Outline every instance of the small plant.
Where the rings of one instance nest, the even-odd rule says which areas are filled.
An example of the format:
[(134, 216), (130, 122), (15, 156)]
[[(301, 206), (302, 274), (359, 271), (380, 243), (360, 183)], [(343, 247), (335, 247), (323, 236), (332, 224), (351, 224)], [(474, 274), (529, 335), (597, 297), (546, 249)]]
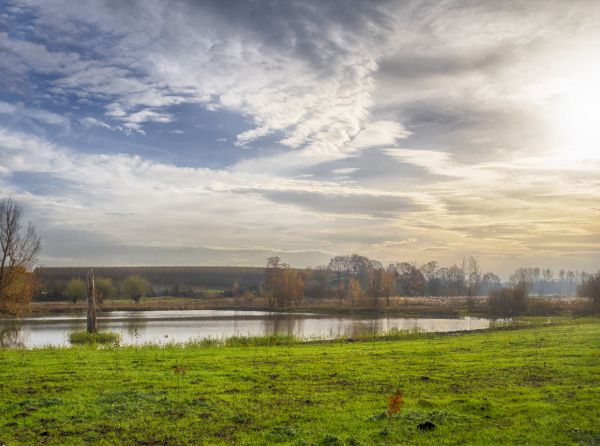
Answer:
[(83, 345), (106, 344), (112, 344), (114, 345), (120, 343), (120, 334), (112, 332), (103, 332), (89, 333), (86, 331), (80, 331), (74, 332), (69, 334), (69, 340), (72, 345)]
[(181, 377), (185, 375), (187, 373), (187, 369), (185, 366), (179, 365), (175, 365), (171, 367), (177, 378), (177, 387), (176, 402), (179, 409), (180, 407), (180, 383)]
[(388, 405), (387, 412), (388, 426), (391, 421), (394, 415), (400, 413), (404, 404), (402, 397), (401, 391), (397, 390), (395, 394), (388, 396)]

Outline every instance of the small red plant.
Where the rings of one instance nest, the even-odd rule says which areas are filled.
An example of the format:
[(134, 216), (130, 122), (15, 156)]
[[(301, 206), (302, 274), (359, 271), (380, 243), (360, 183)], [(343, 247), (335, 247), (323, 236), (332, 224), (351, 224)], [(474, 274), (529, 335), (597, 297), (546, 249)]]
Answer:
[(400, 413), (404, 404), (400, 390), (397, 390), (395, 394), (388, 396), (388, 404), (387, 413), (388, 421), (391, 421), (392, 417), (396, 414)]
[(172, 368), (175, 374), (181, 375), (185, 375), (186, 371), (187, 373), (187, 368), (183, 366), (179, 365), (174, 365)]

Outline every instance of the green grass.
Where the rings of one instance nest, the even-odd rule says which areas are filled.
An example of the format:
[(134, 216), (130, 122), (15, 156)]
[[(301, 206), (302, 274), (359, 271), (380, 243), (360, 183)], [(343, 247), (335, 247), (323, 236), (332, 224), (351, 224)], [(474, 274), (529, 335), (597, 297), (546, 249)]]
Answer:
[(114, 344), (120, 342), (120, 336), (118, 333), (110, 332), (103, 332), (89, 333), (86, 331), (79, 331), (70, 333), (69, 338), (70, 343), (74, 345), (95, 344)]
[[(226, 347), (220, 343), (178, 347), (104, 348), (78, 347), (66, 349), (0, 350), (0, 445), (69, 444), (193, 445), (202, 444), (379, 445), (460, 445), (464, 444), (507, 445), (600, 445), (600, 319), (582, 319), (553, 325), (454, 335), (419, 335), (399, 340), (318, 343), (260, 346), (248, 341), (247, 346)], [(405, 403), (402, 412), (388, 423), (386, 416), (387, 396), (401, 389)], [(419, 432), (417, 424), (431, 420), (437, 427), (429, 432)]]

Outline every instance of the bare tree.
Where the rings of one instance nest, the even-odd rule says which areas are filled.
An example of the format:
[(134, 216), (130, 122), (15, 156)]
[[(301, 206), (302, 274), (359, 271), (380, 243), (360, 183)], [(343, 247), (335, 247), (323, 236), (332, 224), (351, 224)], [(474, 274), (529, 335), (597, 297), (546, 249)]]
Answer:
[(475, 296), (479, 293), (481, 278), (481, 274), (480, 267), (478, 262), (473, 256), (469, 256), (468, 261), (468, 273), (467, 300), (468, 310), (473, 312), (475, 305)]
[(22, 228), (22, 208), (10, 198), (0, 201), (0, 307), (0, 311), (17, 312), (19, 306), (26, 306), (31, 297), (31, 291), (14, 294), (15, 287), (32, 290), (32, 286), (22, 286), (24, 282), (32, 282), (27, 275), (27, 269), (36, 261), (41, 245), (40, 238), (37, 234), (34, 226), (30, 222), (26, 228)]

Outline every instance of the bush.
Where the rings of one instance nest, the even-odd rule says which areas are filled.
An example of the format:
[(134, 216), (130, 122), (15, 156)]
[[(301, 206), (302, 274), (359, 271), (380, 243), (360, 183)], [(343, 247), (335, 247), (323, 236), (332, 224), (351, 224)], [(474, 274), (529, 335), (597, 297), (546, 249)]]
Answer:
[(81, 300), (86, 299), (87, 295), (87, 286), (85, 282), (81, 279), (77, 278), (73, 278), (68, 282), (65, 294), (70, 300), (74, 303), (81, 299)]
[(118, 333), (110, 332), (105, 332), (89, 333), (86, 331), (81, 331), (77, 332), (74, 332), (69, 335), (69, 340), (72, 345), (78, 345), (109, 344), (109, 343), (114, 344), (120, 342), (120, 336)]
[(595, 311), (600, 311), (600, 272), (597, 273), (591, 275), (581, 283), (578, 287), (577, 291), (579, 296), (588, 298), (592, 301), (592, 305)]
[(112, 280), (113, 279), (100, 277), (95, 280), (96, 302), (101, 303), (106, 299), (111, 299), (115, 297), (116, 293), (116, 288)]
[(494, 290), (489, 294), (488, 302), (490, 313), (495, 316), (502, 316), (506, 317), (519, 315), (526, 311), (528, 302), (528, 294), (526, 289), (522, 287), (510, 288), (507, 287)]
[(122, 285), (123, 293), (124, 297), (129, 298), (137, 302), (142, 298), (148, 295), (152, 291), (152, 287), (150, 283), (145, 279), (138, 275), (134, 275), (128, 277), (124, 280)]

